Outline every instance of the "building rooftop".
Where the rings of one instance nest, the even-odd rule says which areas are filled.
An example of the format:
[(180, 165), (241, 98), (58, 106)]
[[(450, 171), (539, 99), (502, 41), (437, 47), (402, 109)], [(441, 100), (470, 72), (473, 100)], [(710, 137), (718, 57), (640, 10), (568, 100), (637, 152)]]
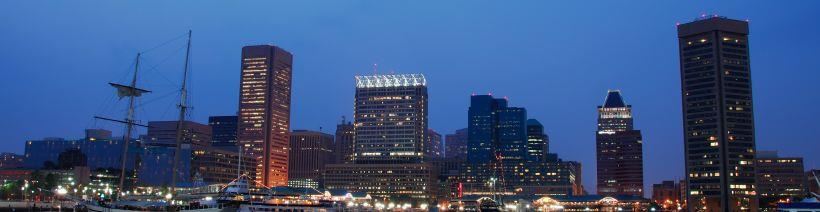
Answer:
[(375, 75), (359, 76), (355, 76), (356, 80), (356, 88), (372, 88), (395, 87), (407, 87), (422, 86), (426, 86), (426, 79), (423, 74), (390, 74), (386, 75), (376, 74)]
[(619, 90), (609, 90), (606, 98), (604, 103), (602, 107), (605, 108), (626, 107), (628, 107), (624, 101)]

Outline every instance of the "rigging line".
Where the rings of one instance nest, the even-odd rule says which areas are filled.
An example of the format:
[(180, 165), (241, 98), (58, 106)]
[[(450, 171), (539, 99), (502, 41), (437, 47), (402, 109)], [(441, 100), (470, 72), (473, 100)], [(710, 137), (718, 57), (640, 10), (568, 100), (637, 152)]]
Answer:
[[(98, 114), (102, 113), (102, 111), (106, 110), (107, 107), (109, 102), (113, 102), (114, 94), (110, 94), (106, 100), (100, 103), (94, 113), (94, 114)], [(92, 117), (90, 120), (93, 121), (94, 125), (95, 127), (97, 122), (97, 119)], [(86, 127), (89, 127), (88, 124), (89, 126), (88, 122)]]
[(141, 101), (141, 103), (136, 106), (140, 107), (143, 107), (149, 103), (150, 103), (166, 98), (172, 94), (174, 94), (177, 92), (173, 91), (166, 91), (166, 93), (162, 94), (155, 98), (149, 99), (145, 101)]
[(156, 68), (170, 60), (174, 55), (175, 54), (181, 51), (186, 46), (182, 46), (165, 58), (163, 59), (158, 63), (150, 67), (148, 71), (152, 71), (154, 72), (169, 83), (170, 84), (174, 86), (178, 85), (175, 83), (166, 76), (162, 74), (163, 73)]
[(180, 35), (167, 41), (162, 43), (162, 44), (156, 46), (140, 52), (144, 54), (159, 48), (168, 44), (174, 41), (187, 36), (188, 35), (187, 31), (186, 33)]

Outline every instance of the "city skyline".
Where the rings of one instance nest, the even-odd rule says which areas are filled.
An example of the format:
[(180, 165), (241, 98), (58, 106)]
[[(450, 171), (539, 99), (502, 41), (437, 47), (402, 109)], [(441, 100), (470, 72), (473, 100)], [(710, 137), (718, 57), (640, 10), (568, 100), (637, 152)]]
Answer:
[[(790, 14), (764, 15), (760, 6), (744, 11), (732, 10), (730, 4), (703, 3), (710, 6), (684, 9), (650, 22), (625, 23), (641, 15), (614, 16), (622, 25), (610, 28), (589, 19), (579, 20), (593, 30), (586, 31), (566, 25), (563, 19), (536, 13), (515, 5), (503, 7), (507, 11), (515, 9), (524, 11), (523, 15), (514, 15), (505, 19), (543, 26), (568, 27), (571, 35), (593, 32), (615, 37), (619, 44), (603, 42), (586, 37), (544, 36), (561, 30), (535, 29), (525, 26), (501, 27), (501, 22), (491, 22), (494, 30), (505, 29), (512, 30), (505, 39), (525, 38), (526, 42), (536, 39), (535, 46), (549, 51), (528, 48), (526, 43), (503, 41), (481, 36), (446, 45), (441, 41), (400, 52), (392, 42), (424, 42), (437, 40), (433, 34), (412, 34), (419, 37), (382, 38), (370, 43), (361, 39), (392, 35), (380, 32), (365, 36), (365, 32), (332, 40), (308, 35), (311, 30), (294, 26), (295, 30), (265, 30), (256, 33), (240, 30), (248, 37), (230, 37), (224, 43), (216, 30), (228, 22), (220, 22), (214, 25), (199, 25), (202, 15), (164, 26), (163, 31), (130, 35), (123, 28), (109, 26), (103, 35), (120, 35), (117, 39), (107, 38), (97, 42), (83, 38), (84, 32), (65, 33), (58, 41), (71, 41), (91, 47), (45, 42), (58, 47), (53, 49), (57, 54), (88, 49), (89, 56), (75, 56), (70, 60), (56, 58), (55, 65), (45, 64), (43, 69), (23, 66), (33, 58), (42, 55), (7, 42), (22, 41), (22, 36), (34, 32), (45, 32), (75, 25), (65, 22), (50, 25), (56, 29), (27, 29), (6, 21), (0, 22), (5, 27), (8, 23), (10, 41), (0, 41), (9, 48), (1, 52), (0, 64), (9, 64), (3, 73), (3, 89), (9, 91), (21, 83), (52, 82), (70, 94), (48, 95), (45, 89), (58, 87), (33, 88), (27, 95), (44, 96), (51, 101), (64, 102), (59, 106), (75, 112), (67, 115), (41, 100), (4, 92), (1, 99), (28, 100), (36, 106), (20, 103), (6, 103), (3, 110), (25, 112), (42, 109), (38, 116), (26, 117), (14, 112), (2, 125), (10, 127), (0, 133), (9, 146), (0, 151), (22, 152), (23, 141), (53, 136), (79, 138), (82, 129), (94, 126), (113, 130), (117, 136), (120, 128), (113, 125), (90, 125), (94, 110), (108, 95), (104, 82), (114, 80), (124, 72), (125, 63), (136, 51), (147, 49), (190, 28), (194, 30), (193, 77), (194, 121), (205, 123), (208, 116), (233, 115), (236, 111), (239, 47), (246, 45), (272, 43), (293, 52), (295, 56), (292, 129), (317, 129), (322, 126), (328, 134), (342, 114), (350, 117), (353, 75), (372, 73), (374, 63), (379, 64), (378, 73), (411, 73), (420, 72), (437, 82), (468, 81), (453, 85), (430, 87), (430, 127), (444, 135), (466, 126), (466, 106), (472, 93), (484, 94), (489, 93), (514, 99), (518, 105), (533, 109), (531, 116), (540, 120), (551, 139), (552, 149), (567, 159), (583, 162), (587, 190), (594, 191), (594, 137), (589, 135), (595, 122), (594, 106), (600, 103), (600, 90), (621, 89), (630, 94), (631, 103), (636, 105), (636, 123), (645, 134), (645, 186), (662, 180), (683, 178), (683, 160), (675, 24), (689, 22), (705, 11), (751, 21), (752, 56), (755, 60), (755, 113), (758, 150), (779, 150), (783, 155), (805, 157), (806, 169), (818, 168), (818, 156), (809, 154), (807, 150), (816, 149), (816, 125), (810, 118), (818, 112), (789, 110), (818, 101), (810, 91), (818, 88), (809, 81), (818, 75), (808, 70), (818, 67), (817, 62), (790, 59), (799, 52), (806, 60), (817, 53), (817, 27), (798, 30), (787, 21), (819, 19), (811, 9), (792, 9)], [(441, 44), (445, 55), (473, 50), (480, 41), (491, 41), (489, 47), (512, 51), (511, 56), (501, 56), (507, 67), (490, 65), (480, 59), (488, 57), (480, 54), (448, 59), (412, 54)], [(600, 53), (560, 48), (542, 40), (567, 42), (577, 45), (603, 45), (609, 48), (629, 48), (633, 45), (644, 46), (643, 50), (660, 56), (650, 56), (649, 63), (620, 56), (604, 57), (620, 51), (604, 50)], [(333, 53), (350, 46), (326, 48), (316, 45), (331, 45), (330, 41), (359, 41), (350, 43), (365, 46), (358, 56), (341, 55), (341, 59), (327, 59)], [(423, 23), (403, 19), (404, 12), (396, 15), (374, 12), (368, 15), (388, 15), (388, 21), (375, 23), (391, 32), (404, 32), (388, 23)], [(777, 47), (776, 40), (785, 40), (799, 33), (808, 41), (803, 47)], [(142, 121), (172, 120), (172, 117), (156, 117), (163, 109), (146, 108), (140, 115)], [(453, 40), (461, 34), (454, 31), (487, 30), (471, 25), (443, 33), (438, 39)], [(67, 73), (96, 75), (90, 78), (72, 78), (72, 83), (60, 82), (60, 69), (68, 69)], [(396, 11), (395, 5), (374, 4), (345, 9), (371, 11), (381, 9)], [(570, 65), (590, 58), (601, 59), (600, 65)], [(541, 38), (512, 36), (533, 29)], [(349, 20), (358, 29), (370, 21), (359, 18)], [(618, 27), (648, 31), (647, 36), (623, 31)], [(93, 66), (77, 64), (87, 60), (106, 60)], [(323, 26), (324, 17), (315, 22), (302, 19), (312, 26)], [(646, 83), (625, 79), (636, 75), (638, 79), (658, 82)], [(172, 68), (163, 75), (175, 77), (178, 70)], [(314, 81), (322, 86), (324, 90), (309, 89)], [(670, 166), (654, 160), (673, 158)], [(47, 77), (35, 72), (50, 68)], [(88, 103), (72, 101), (87, 96)], [(34, 41), (46, 41), (45, 37), (33, 36)], [(636, 13), (649, 11), (645, 6), (637, 9)], [(149, 58), (155, 65), (163, 58)], [(448, 18), (445, 23), (464, 23)], [(794, 73), (803, 75), (802, 79), (793, 79)], [(545, 24), (547, 19), (556, 21), (555, 25)], [(448, 29), (435, 24), (431, 29)], [(781, 89), (795, 91), (784, 95)], [(476, 14), (467, 12), (468, 17), (476, 18)], [(662, 46), (648, 49), (643, 45)], [(536, 22), (527, 16), (540, 17)], [(503, 13), (490, 13), (497, 18)], [(797, 124), (797, 129), (785, 128)], [(162, 88), (154, 83), (152, 89)], [(783, 8), (796, 5), (777, 5)], [(440, 10), (432, 14), (442, 16)], [(163, 17), (177, 17), (165, 13)], [(320, 9), (333, 12), (329, 7)], [(476, 61), (477, 65), (464, 65)], [(632, 54), (634, 50), (622, 49)], [(59, 12), (64, 10), (45, 8)], [(326, 100), (328, 104), (316, 104)]]

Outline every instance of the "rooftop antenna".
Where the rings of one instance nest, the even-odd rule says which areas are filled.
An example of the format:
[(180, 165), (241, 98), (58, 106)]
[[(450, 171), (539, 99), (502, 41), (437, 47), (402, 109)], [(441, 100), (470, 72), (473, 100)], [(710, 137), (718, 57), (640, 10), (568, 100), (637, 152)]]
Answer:
[(376, 63), (374, 63), (373, 66), (374, 75), (377, 75), (378, 73), (378, 64)]
[(345, 116), (341, 116), (341, 124), (345, 124), (346, 122), (346, 117)]

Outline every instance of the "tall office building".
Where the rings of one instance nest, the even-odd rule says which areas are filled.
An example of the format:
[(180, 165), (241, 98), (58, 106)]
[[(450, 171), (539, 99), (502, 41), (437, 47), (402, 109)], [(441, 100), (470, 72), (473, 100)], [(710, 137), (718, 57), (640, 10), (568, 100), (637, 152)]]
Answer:
[(596, 135), (597, 175), (597, 193), (600, 195), (622, 195), (643, 196), (643, 171), (642, 140), (641, 131), (633, 129), (633, 119), (630, 105), (625, 104), (619, 90), (609, 90), (603, 106), (598, 106), (598, 127)]
[(237, 138), (237, 132), (238, 116), (210, 116), (208, 122), (208, 123), (212, 130), (212, 146), (228, 147), (232, 147), (236, 146)]
[(242, 47), (240, 90), (240, 95), (237, 138), (238, 142), (249, 156), (257, 159), (259, 165), (255, 180), (266, 186), (283, 186), (287, 184), (288, 168), (288, 156), (292, 75), (292, 54), (276, 46), (266, 45)]
[(431, 159), (436, 159), (441, 158), (443, 153), (441, 149), (443, 148), (442, 145), (442, 139), (441, 134), (438, 133), (432, 129), (428, 129), (427, 143), (425, 145), (426, 153), (428, 158)]
[(468, 112), (468, 149), (467, 160), (471, 163), (490, 163), (495, 161), (495, 157), (496, 146), (498, 142), (497, 134), (498, 118), (496, 114), (500, 109), (508, 107), (506, 99), (496, 99), (489, 95), (472, 95), (471, 102)]
[(756, 156), (756, 178), (758, 187), (759, 207), (764, 211), (776, 211), (777, 207), (777, 203), (788, 202), (797, 199), (802, 199), (807, 193), (803, 158), (799, 157), (782, 157), (778, 156), (776, 151), (758, 151)]
[(536, 161), (547, 161), (547, 155), (549, 152), (549, 138), (544, 132), (544, 127), (538, 120), (534, 119), (527, 119), (527, 153), (529, 157)]
[(580, 193), (582, 189), (578, 184), (580, 179), (580, 163), (562, 161), (555, 156), (549, 157), (544, 153), (545, 137), (542, 126), (535, 120), (527, 120), (526, 108), (516, 107), (508, 107), (507, 99), (497, 99), (489, 95), (473, 95), (468, 113), (467, 144), (467, 159), (460, 171), (463, 194), (491, 195), (496, 197), (517, 194), (534, 195), (567, 196)]
[(444, 150), (446, 158), (459, 158), (463, 159), (466, 158), (467, 152), (467, 128), (457, 130), (452, 134), (447, 134), (445, 137), (445, 150)]
[(430, 204), (435, 203), (437, 169), (430, 164), (426, 154), (428, 150), (428, 108), (426, 79), (420, 74), (404, 74), (400, 75), (381, 75), (357, 76), (354, 112), (354, 164), (333, 164), (326, 167), (325, 181), (327, 189), (343, 189), (366, 192), (376, 199), (387, 199), (397, 202), (410, 202), (415, 207), (421, 204)]
[(747, 22), (720, 17), (709, 17), (678, 25), (683, 122), (688, 202), (690, 210), (723, 211), (757, 210), (755, 171), (755, 137), (749, 56), (748, 37), (749, 30)]
[(388, 75), (356, 76), (356, 87), (354, 111), (355, 133), (354, 157), (357, 164), (385, 164), (418, 163), (424, 161), (428, 134), (427, 105), (428, 107), (426, 80), (422, 74), (407, 74), (403, 75)]
[(344, 117), (339, 125), (338, 123), (335, 134), (334, 149), (334, 163), (339, 164), (348, 163), (352, 163), (353, 159), (353, 149), (354, 127), (352, 123), (344, 120)]

